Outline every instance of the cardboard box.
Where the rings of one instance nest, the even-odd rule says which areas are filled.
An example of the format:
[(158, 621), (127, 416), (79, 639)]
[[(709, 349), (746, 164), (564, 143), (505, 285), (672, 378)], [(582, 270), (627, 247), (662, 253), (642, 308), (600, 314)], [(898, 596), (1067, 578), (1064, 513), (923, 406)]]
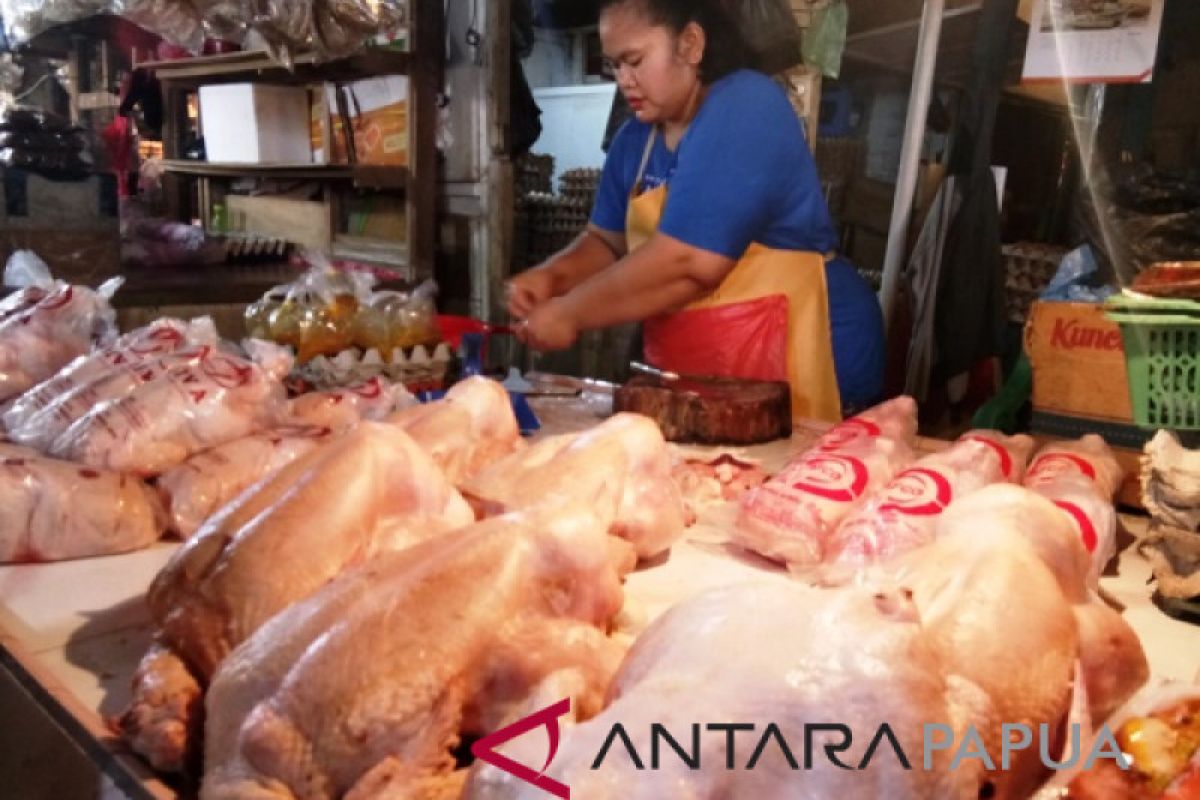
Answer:
[[(352, 128), (356, 162), (362, 164), (392, 166), (408, 166), (408, 81), (406, 76), (384, 76), (355, 82), (345, 87), (345, 101)], [(326, 102), (331, 118), (331, 141), (328, 150), (331, 163), (349, 163), (343, 122), (338, 112), (336, 89), (328, 86)]]
[(309, 249), (324, 252), (328, 251), (332, 240), (329, 207), (324, 203), (283, 197), (231, 195), (225, 197), (231, 226), (233, 230), (280, 238)]
[(1025, 331), (1025, 349), (1033, 370), (1033, 408), (1058, 414), (1121, 422), (1133, 422), (1123, 343), (1118, 325), (1108, 320), (1101, 305), (1092, 303), (1034, 302)]
[(307, 88), (248, 83), (202, 86), (199, 91), (200, 115), (207, 160), (216, 163), (305, 164), (312, 162), (309, 101)]

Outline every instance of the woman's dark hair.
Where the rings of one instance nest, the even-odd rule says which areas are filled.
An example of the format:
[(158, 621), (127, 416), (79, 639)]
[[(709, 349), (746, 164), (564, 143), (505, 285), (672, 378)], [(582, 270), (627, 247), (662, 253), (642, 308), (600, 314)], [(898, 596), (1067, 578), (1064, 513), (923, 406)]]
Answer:
[(752, 56), (739, 31), (737, 24), (720, 0), (600, 0), (599, 12), (618, 6), (635, 8), (645, 14), (652, 24), (666, 27), (678, 36), (689, 23), (695, 22), (705, 33), (706, 43), (704, 54), (699, 67), (700, 78), (703, 83), (710, 84), (739, 69), (757, 67)]

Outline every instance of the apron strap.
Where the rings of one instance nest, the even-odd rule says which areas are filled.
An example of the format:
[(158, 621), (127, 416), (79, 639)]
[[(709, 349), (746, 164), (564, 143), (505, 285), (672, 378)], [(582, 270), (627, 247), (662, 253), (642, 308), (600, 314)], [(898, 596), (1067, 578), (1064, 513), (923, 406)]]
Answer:
[(645, 170), (657, 139), (658, 131), (657, 126), (653, 126), (646, 142), (633, 186), (632, 194), (635, 196), (642, 194), (642, 183)]

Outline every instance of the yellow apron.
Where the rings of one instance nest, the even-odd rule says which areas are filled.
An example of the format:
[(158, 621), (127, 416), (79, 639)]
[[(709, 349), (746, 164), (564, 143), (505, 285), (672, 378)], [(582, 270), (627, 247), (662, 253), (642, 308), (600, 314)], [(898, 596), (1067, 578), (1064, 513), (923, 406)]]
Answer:
[[(786, 375), (791, 388), (793, 419), (841, 420), (841, 406), (834, 365), (827, 293), (824, 255), (812, 252), (778, 250), (753, 242), (733, 269), (713, 292), (687, 306), (682, 313), (781, 295), (787, 300)], [(640, 247), (657, 231), (667, 196), (667, 185), (639, 193), (643, 175), (657, 132), (653, 132), (649, 138), (629, 201), (626, 222), (626, 243), (630, 252)], [(655, 335), (679, 320), (680, 314), (667, 314), (646, 323), (645, 335), (649, 345)], [(719, 347), (719, 333), (711, 342), (697, 343), (702, 347)], [(671, 370), (671, 363), (659, 363), (654, 366)]]

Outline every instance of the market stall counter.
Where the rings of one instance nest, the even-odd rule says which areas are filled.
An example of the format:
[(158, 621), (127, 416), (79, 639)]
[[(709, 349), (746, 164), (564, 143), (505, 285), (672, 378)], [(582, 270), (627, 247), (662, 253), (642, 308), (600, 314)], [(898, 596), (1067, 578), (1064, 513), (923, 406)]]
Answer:
[[(106, 797), (166, 797), (194, 794), (195, 788), (164, 783), (134, 755), (113, 728), (113, 721), (130, 703), (130, 680), (155, 633), (145, 599), (148, 586), (180, 545), (164, 541), (142, 551), (122, 555), (45, 564), (19, 564), (0, 566), (0, 709), (5, 709), (4, 746), (0, 748), (0, 772), (21, 781), (23, 797), (70, 796), (81, 784)], [(787, 583), (787, 574), (776, 564), (730, 545), (722, 531), (732, 513), (729, 503), (707, 505), (685, 536), (666, 554), (647, 561), (625, 579), (627, 625), (639, 630), (672, 607), (706, 590), (770, 576)], [(1147, 525), (1144, 517), (1121, 515), (1127, 533), (1115, 572), (1102, 577), (1099, 585), (1110, 601), (1122, 606), (1124, 617), (1139, 635), (1151, 668), (1151, 680), (1193, 681), (1197, 679), (1200, 627), (1167, 617), (1151, 602), (1150, 568), (1135, 544)], [(543, 425), (538, 438), (595, 427), (607, 413), (605, 397), (585, 394), (574, 398), (532, 398)], [(792, 438), (737, 450), (738, 455), (772, 475), (829, 427), (816, 422), (799, 424)], [(920, 438), (916, 448), (921, 454), (941, 451), (948, 443)], [(63, 789), (68, 775), (74, 789)]]

